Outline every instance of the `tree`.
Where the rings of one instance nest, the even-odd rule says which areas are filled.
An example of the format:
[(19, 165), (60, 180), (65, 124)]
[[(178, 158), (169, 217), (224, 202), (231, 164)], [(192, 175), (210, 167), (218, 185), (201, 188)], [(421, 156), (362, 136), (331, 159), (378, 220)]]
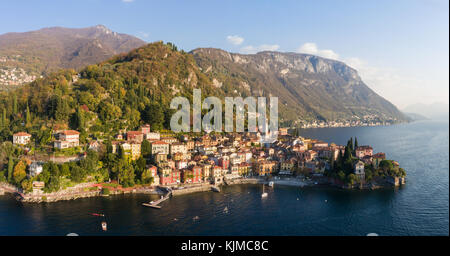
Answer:
[(14, 116), (16, 113), (17, 115), (18, 109), (17, 97), (15, 93), (13, 96), (13, 112)]
[(72, 121), (72, 127), (77, 130), (83, 131), (85, 127), (85, 119), (84, 112), (79, 106), (74, 114), (71, 121)]
[(14, 162), (12, 158), (12, 156), (9, 156), (8, 163), (8, 168), (7, 179), (9, 183), (10, 181), (10, 184), (13, 180)]
[(379, 167), (385, 171), (388, 171), (394, 168), (393, 165), (392, 161), (388, 160), (383, 160), (379, 163)]
[(342, 181), (344, 181), (346, 176), (345, 175), (345, 174), (342, 170), (338, 172), (338, 178)]
[(350, 185), (354, 185), (358, 180), (358, 179), (355, 174), (352, 173), (348, 175), (347, 178), (347, 183)]
[(24, 161), (19, 161), (14, 168), (13, 179), (15, 183), (15, 184), (20, 185), (22, 181), (26, 178), (26, 173), (25, 168), (26, 170), (26, 165)]
[(45, 189), (43, 190), (47, 190), (44, 192), (54, 192), (59, 190), (60, 188), (60, 178), (56, 176), (51, 176), (48, 183), (45, 184)]
[(28, 104), (27, 103), (26, 110), (26, 125), (27, 127), (31, 125), (31, 115)]
[(149, 141), (148, 140), (144, 140), (141, 145), (141, 150), (142, 154), (144, 157), (148, 157), (151, 153), (151, 145)]
[(353, 152), (353, 138), (351, 137), (349, 141), (348, 139), (347, 146), (350, 150), (349, 154), (350, 153)]
[(153, 103), (151, 104), (145, 108), (143, 115), (143, 120), (151, 125), (152, 129), (156, 130), (160, 130), (163, 129), (164, 119), (165, 118), (163, 110), (160, 105), (160, 104)]
[(83, 181), (86, 176), (86, 171), (78, 166), (76, 165), (70, 169), (70, 179), (73, 181), (78, 183)]
[(60, 121), (64, 121), (68, 119), (70, 112), (71, 109), (70, 108), (68, 103), (65, 99), (58, 97), (57, 100), (56, 109), (54, 115), (55, 120)]
[(21, 182), (21, 186), (23, 190), (27, 192), (31, 192), (32, 190), (32, 181), (33, 180), (25, 179)]
[(354, 149), (355, 151), (358, 147), (358, 142), (357, 137), (355, 137), (354, 145)]
[(59, 167), (61, 176), (66, 177), (70, 176), (70, 169), (68, 164), (66, 163), (64, 163)]

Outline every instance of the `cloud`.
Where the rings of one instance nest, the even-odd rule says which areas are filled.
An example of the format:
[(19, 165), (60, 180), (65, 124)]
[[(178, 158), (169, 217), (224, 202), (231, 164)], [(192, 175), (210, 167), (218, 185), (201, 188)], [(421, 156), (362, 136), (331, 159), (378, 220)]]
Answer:
[(299, 53), (303, 53), (315, 55), (320, 56), (325, 58), (338, 60), (339, 59), (339, 55), (332, 50), (326, 49), (319, 49), (315, 43), (307, 42), (309, 43), (305, 43), (298, 48), (297, 51)]
[(246, 54), (252, 54), (263, 51), (277, 51), (280, 47), (280, 46), (276, 44), (272, 45), (265, 44), (258, 46), (255, 46), (257, 47), (251, 45), (247, 46), (244, 47), (240, 49), (240, 52)]
[(134, 0), (120, 0), (125, 3), (129, 3), (134, 2)]
[(244, 39), (245, 38), (235, 35), (231, 35), (227, 36), (227, 41), (232, 44), (235, 45), (239, 45), (243, 43)]
[(446, 87), (444, 97), (442, 90), (430, 90), (431, 86), (448, 83), (448, 80), (443, 82), (437, 78), (433, 79), (431, 75), (415, 73), (412, 71), (396, 69), (385, 66), (374, 66), (362, 59), (357, 57), (347, 57), (341, 56), (332, 50), (328, 49), (320, 49), (315, 43), (309, 42), (300, 46), (296, 52), (310, 54), (341, 61), (358, 71), (359, 76), (370, 88), (380, 95), (401, 108), (414, 102), (431, 102), (432, 99), (444, 101), (448, 102), (448, 87)]
[(138, 31), (140, 32), (137, 32), (136, 36), (143, 40), (148, 39), (150, 35), (147, 33), (142, 31)]

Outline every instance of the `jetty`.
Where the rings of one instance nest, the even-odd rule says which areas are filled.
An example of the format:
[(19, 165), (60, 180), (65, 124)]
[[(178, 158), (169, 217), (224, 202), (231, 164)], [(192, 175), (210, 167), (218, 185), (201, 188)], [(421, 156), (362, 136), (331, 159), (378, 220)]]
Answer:
[(168, 199), (169, 199), (172, 194), (172, 189), (168, 188), (165, 188), (167, 192), (164, 196), (162, 196), (159, 200), (150, 202), (148, 203), (142, 203), (143, 206), (155, 208), (157, 209), (161, 209), (160, 203)]

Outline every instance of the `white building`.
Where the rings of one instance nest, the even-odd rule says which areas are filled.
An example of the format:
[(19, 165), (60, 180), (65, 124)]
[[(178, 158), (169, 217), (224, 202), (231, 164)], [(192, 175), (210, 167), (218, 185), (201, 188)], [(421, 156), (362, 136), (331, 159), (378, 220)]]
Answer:
[(360, 181), (364, 181), (365, 177), (364, 163), (361, 161), (357, 161), (354, 166), (354, 171), (356, 176), (359, 177)]
[(25, 145), (29, 143), (31, 139), (31, 135), (25, 132), (19, 132), (14, 134), (13, 135), (13, 144), (21, 145)]
[(34, 177), (38, 175), (43, 171), (43, 167), (42, 163), (36, 162), (32, 162), (29, 166), (29, 175), (32, 177)]
[(54, 147), (59, 149), (63, 149), (72, 147), (76, 147), (79, 146), (79, 132), (74, 130), (66, 130), (61, 132), (60, 132), (58, 136), (59, 136), (59, 140), (55, 141), (54, 143)]

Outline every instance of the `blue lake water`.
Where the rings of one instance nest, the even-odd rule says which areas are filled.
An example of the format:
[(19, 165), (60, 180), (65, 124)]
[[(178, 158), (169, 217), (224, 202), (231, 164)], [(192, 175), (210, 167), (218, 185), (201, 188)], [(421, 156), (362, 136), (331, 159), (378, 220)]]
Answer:
[[(343, 144), (352, 136), (357, 136), (359, 145), (369, 144), (373, 146), (375, 152), (385, 152), (388, 158), (397, 160), (407, 172), (407, 184), (397, 189), (385, 189), (373, 191), (350, 191), (328, 188), (301, 188), (276, 186), (268, 191), (269, 197), (262, 200), (260, 194), (262, 189), (260, 185), (239, 185), (223, 188), (222, 193), (206, 192), (174, 197), (163, 203), (160, 210), (143, 207), (140, 203), (154, 199), (154, 196), (142, 195), (123, 195), (104, 198), (91, 198), (47, 204), (20, 204), (7, 195), (0, 197), (0, 235), (64, 235), (73, 232), (83, 235), (365, 235), (373, 232), (382, 235), (449, 235), (449, 121), (423, 121), (409, 124), (381, 127), (300, 129), (302, 136)], [(102, 232), (100, 224), (103, 218), (89, 215), (94, 212), (100, 212), (106, 215), (105, 219), (108, 223), (108, 232)]]

